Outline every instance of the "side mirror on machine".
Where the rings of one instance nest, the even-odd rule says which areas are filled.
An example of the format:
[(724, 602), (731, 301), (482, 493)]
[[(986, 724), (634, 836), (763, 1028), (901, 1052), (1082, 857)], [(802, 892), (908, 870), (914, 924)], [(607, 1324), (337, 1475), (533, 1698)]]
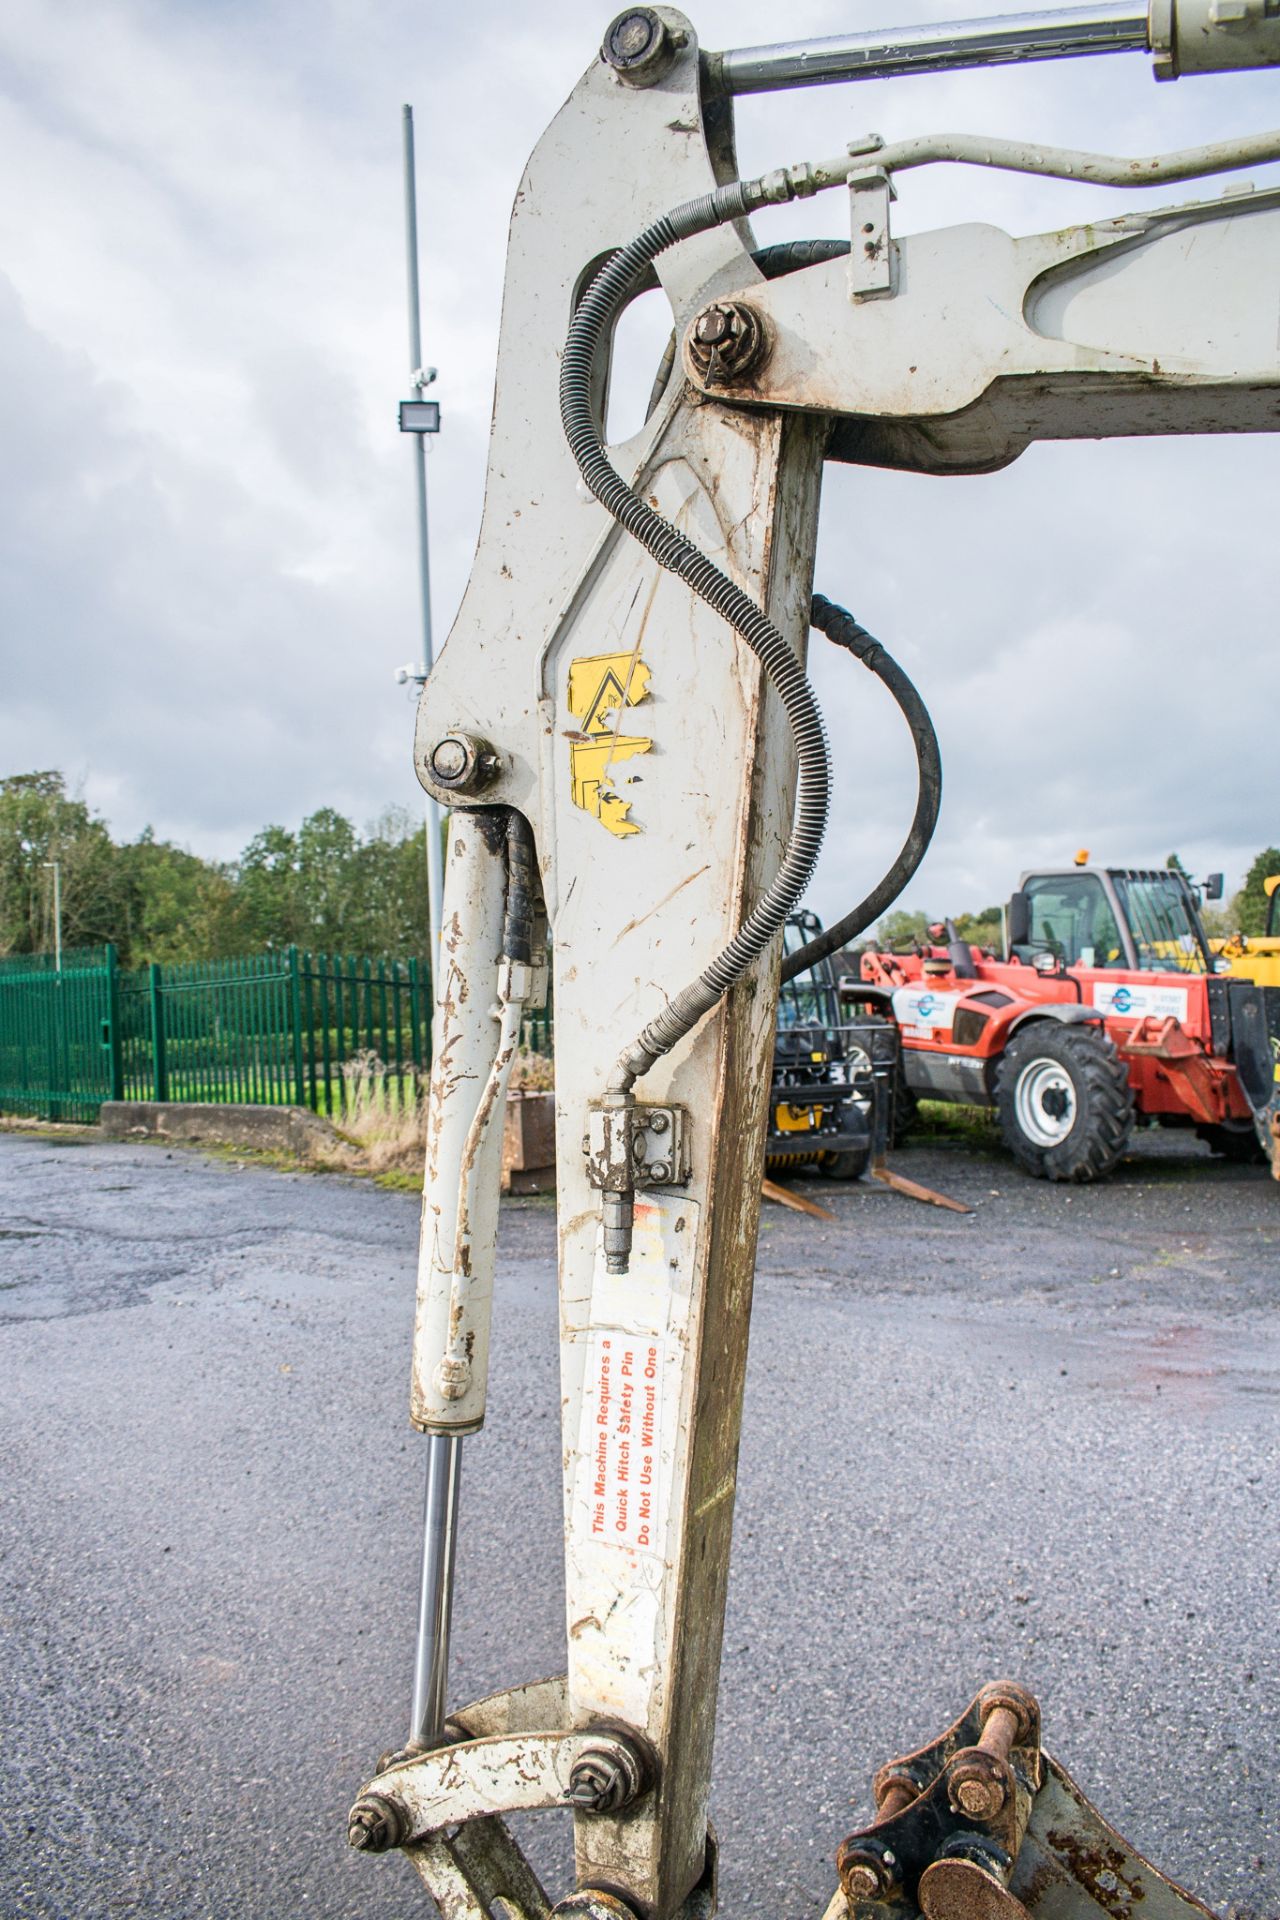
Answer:
[(1203, 884), (1203, 894), (1206, 901), (1216, 901), (1222, 899), (1224, 891), (1224, 876), (1222, 872), (1215, 872), (1207, 876)]
[(1029, 896), (1023, 889), (1012, 894), (1008, 910), (1008, 938), (1010, 950), (1030, 942), (1031, 934), (1031, 916)]

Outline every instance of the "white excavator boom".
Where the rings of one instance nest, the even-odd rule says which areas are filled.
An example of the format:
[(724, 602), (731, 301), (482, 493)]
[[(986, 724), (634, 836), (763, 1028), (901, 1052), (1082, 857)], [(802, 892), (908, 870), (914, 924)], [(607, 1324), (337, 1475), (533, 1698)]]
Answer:
[[(1125, 50), (1152, 52), (1159, 75), (1280, 62), (1280, 19), (1271, 0), (1158, 0), (1150, 16), (1123, 4), (707, 56), (678, 12), (642, 5), (622, 15), (527, 164), (512, 218), (483, 529), (465, 602), (420, 700), (415, 751), (419, 778), (452, 811), (436, 1009), (411, 1409), (430, 1456), (419, 1641), (409, 1742), (383, 1762), (352, 1810), (354, 1845), (403, 1848), (446, 1917), (697, 1920), (715, 1910), (708, 1796), (782, 925), (813, 865), (826, 811), (827, 746), (803, 673), (822, 467), (827, 458), (940, 473), (997, 469), (1037, 438), (1272, 430), (1280, 421), (1280, 192), (1247, 190), (1023, 239), (975, 225), (897, 239), (890, 219), (896, 179), (921, 163), (980, 164), (1147, 189), (1280, 159), (1280, 133), (1248, 136), (1194, 153), (1128, 161), (950, 134), (888, 146), (866, 135), (842, 153), (739, 182), (733, 154), (733, 94), (868, 75)], [(554, 977), (567, 1674), (448, 1712), (448, 1628), (465, 1438), (484, 1421), (502, 1103), (522, 1012), (545, 992), (546, 925)], [(1040, 1899), (1046, 1914), (1114, 1912), (1050, 1841), (1036, 1807), (1103, 1828), (1039, 1745), (1039, 1711), (1018, 1688), (996, 1687), (978, 1699), (941, 1741), (887, 1770), (876, 1828), (844, 1842), (830, 1915), (1023, 1913)], [(612, 329), (629, 298), (657, 284), (670, 303), (674, 339), (646, 425), (624, 445), (602, 445)], [(502, 1822), (503, 1813), (558, 1806), (574, 1813), (578, 1885), (553, 1908)], [(828, 189), (848, 195), (850, 246), (757, 249), (751, 212)], [(1151, 1916), (1202, 1910), (1124, 1849)]]

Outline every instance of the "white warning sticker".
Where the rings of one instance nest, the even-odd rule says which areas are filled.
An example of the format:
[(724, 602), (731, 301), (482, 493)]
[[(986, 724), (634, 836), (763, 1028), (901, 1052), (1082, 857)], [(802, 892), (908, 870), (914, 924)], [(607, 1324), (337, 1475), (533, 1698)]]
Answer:
[(615, 1330), (596, 1328), (590, 1333), (584, 1393), (582, 1439), (592, 1540), (638, 1550), (657, 1550), (660, 1533), (659, 1508), (662, 1389), (666, 1342), (662, 1335), (635, 1336)]

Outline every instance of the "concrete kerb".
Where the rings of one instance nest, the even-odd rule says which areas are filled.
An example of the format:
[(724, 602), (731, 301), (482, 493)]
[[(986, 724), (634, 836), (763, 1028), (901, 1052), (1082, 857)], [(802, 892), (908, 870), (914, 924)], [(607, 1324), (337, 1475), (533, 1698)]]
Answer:
[(123, 1140), (145, 1138), (288, 1153), (310, 1161), (322, 1159), (332, 1163), (350, 1159), (353, 1151), (326, 1119), (297, 1106), (262, 1106), (232, 1103), (171, 1103), (125, 1101), (102, 1103), (100, 1123), (104, 1138)]

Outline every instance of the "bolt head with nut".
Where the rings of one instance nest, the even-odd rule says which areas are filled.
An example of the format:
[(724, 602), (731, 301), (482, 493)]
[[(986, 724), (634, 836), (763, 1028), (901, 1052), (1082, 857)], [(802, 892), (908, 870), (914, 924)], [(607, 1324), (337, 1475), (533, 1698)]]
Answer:
[(627, 1750), (621, 1751), (587, 1748), (571, 1768), (568, 1798), (573, 1805), (585, 1811), (604, 1813), (620, 1810), (636, 1797), (643, 1782), (643, 1772), (638, 1759)]
[(983, 1822), (994, 1820), (1005, 1806), (1010, 1782), (1006, 1762), (981, 1748), (968, 1748), (955, 1755), (949, 1765), (947, 1775), (948, 1797), (953, 1808), (969, 1818)]
[(892, 1896), (899, 1888), (901, 1873), (897, 1855), (885, 1844), (863, 1839), (847, 1852), (843, 1850), (839, 1863), (840, 1881), (847, 1897), (853, 1903), (884, 1900)]
[(696, 317), (688, 339), (687, 357), (695, 377), (700, 381), (708, 383), (740, 379), (761, 366), (768, 357), (772, 345), (763, 316), (746, 301), (715, 302)]
[(423, 763), (425, 778), (428, 783), (458, 794), (473, 794), (489, 784), (498, 770), (500, 762), (497, 754), (486, 742), (460, 731), (442, 736), (426, 754)]
[(859, 1862), (851, 1866), (847, 1871), (845, 1877), (845, 1891), (851, 1899), (875, 1899), (880, 1891), (880, 1874), (868, 1863)]
[(375, 1853), (385, 1852), (400, 1844), (410, 1825), (403, 1805), (389, 1796), (371, 1793), (362, 1797), (351, 1810), (348, 1826), (348, 1842), (354, 1848)]
[(688, 36), (681, 30), (670, 30), (658, 11), (646, 6), (629, 8), (614, 19), (606, 31), (601, 49), (601, 58), (621, 80), (632, 86), (650, 87), (667, 72), (679, 50), (687, 44)]

